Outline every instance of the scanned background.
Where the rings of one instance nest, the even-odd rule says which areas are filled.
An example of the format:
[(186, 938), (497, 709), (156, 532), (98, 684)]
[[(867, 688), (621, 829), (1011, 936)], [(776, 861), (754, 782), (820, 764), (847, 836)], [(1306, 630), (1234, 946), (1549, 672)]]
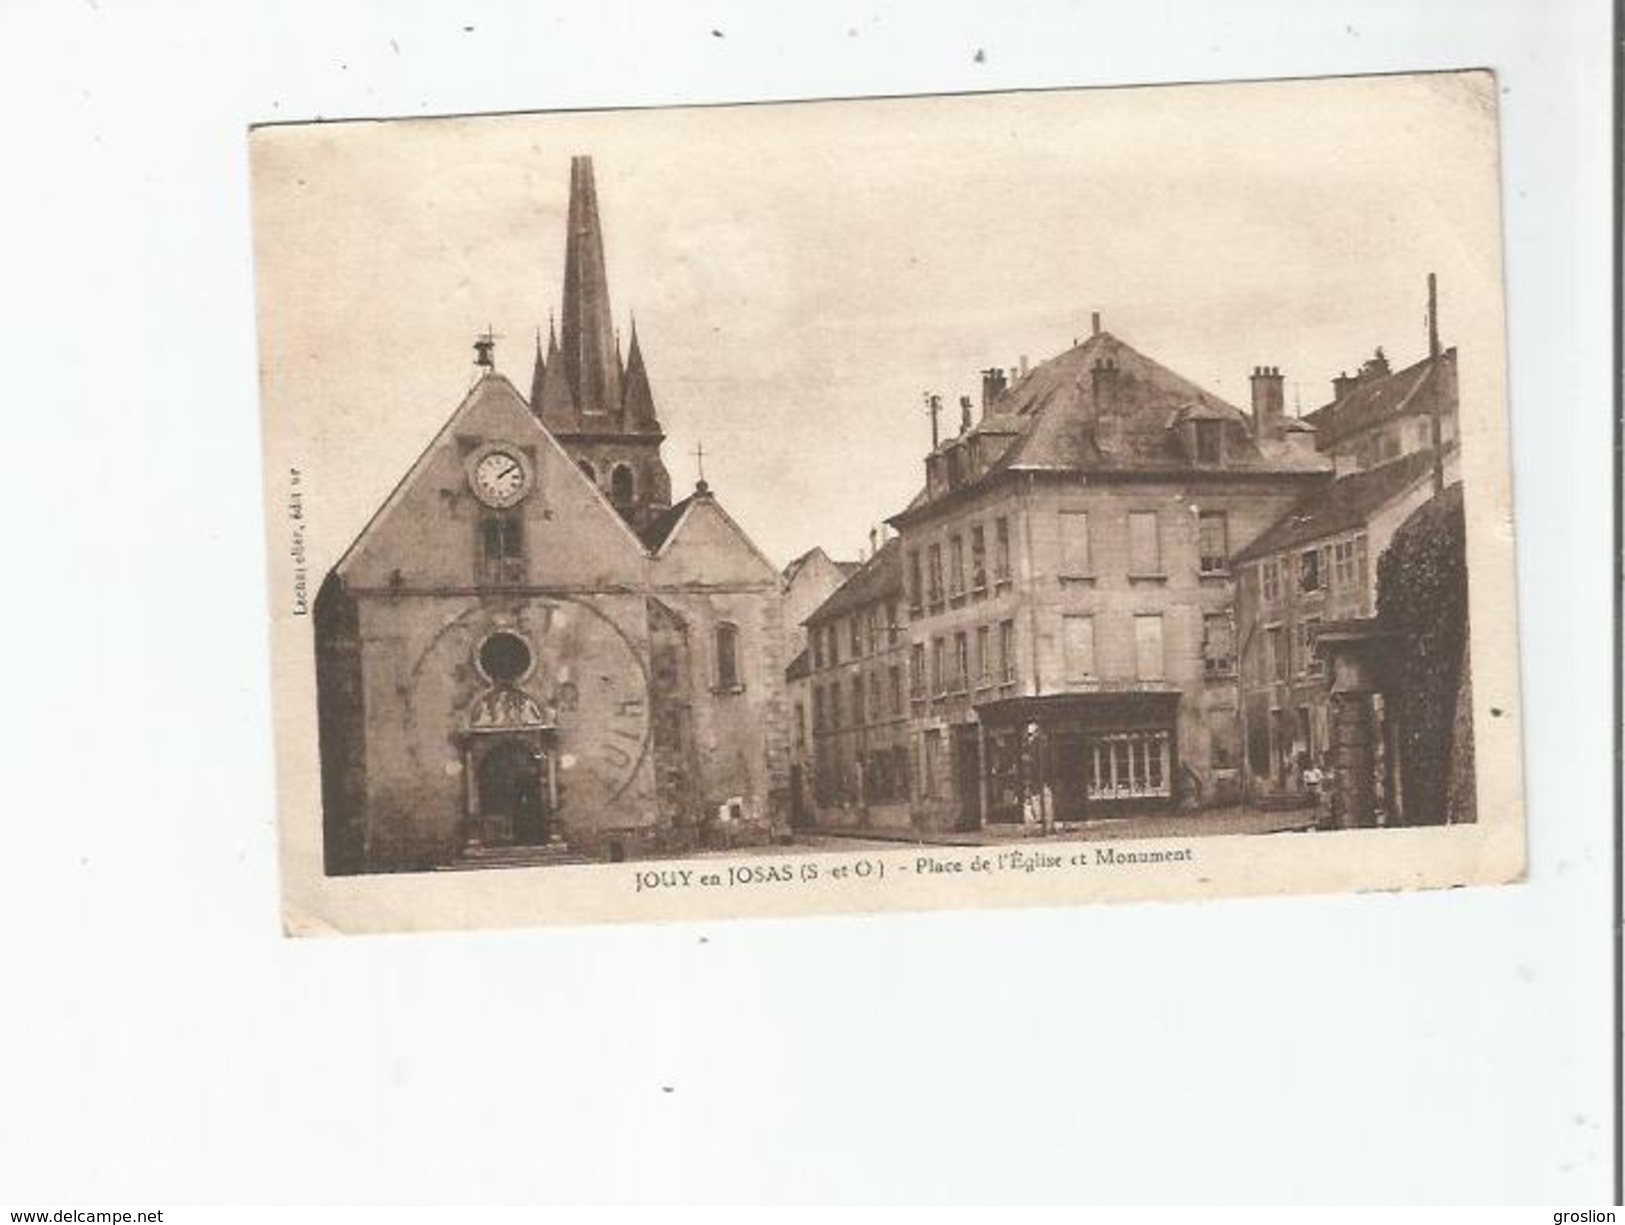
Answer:
[[(9, 1194), (51, 1204), (763, 1200), (1600, 1202), (1608, 1197), (1609, 1029), (1608, 401), (1609, 13), (1591, 0), (1452, 6), (1157, 5), (1100, 10), (1049, 2), (964, 13), (923, 5), (473, 6), (464, 11), (280, 3), (186, 10), (25, 2), (0, 49), (15, 105), (0, 120), (19, 188), (5, 195), (0, 343), (12, 389), (17, 521), (8, 538), (6, 852), (0, 859), (0, 1033), (0, 1165)], [(1483, 66), (1501, 70), (1512, 397), (1528, 735), (1531, 873), (1518, 887), (1331, 897), (301, 941), (280, 935), (267, 583), (246, 125), (270, 119)]]

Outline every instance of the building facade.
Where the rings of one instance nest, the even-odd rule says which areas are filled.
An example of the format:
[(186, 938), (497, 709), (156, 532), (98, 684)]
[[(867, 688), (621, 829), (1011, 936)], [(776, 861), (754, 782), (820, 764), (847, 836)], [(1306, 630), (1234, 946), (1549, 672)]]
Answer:
[(782, 572), (783, 616), (791, 661), (786, 672), (786, 691), (792, 714), (790, 785), (792, 824), (798, 828), (810, 827), (815, 809), (812, 782), (815, 762), (812, 737), (813, 717), (808, 634), (805, 620), (858, 569), (860, 562), (836, 562), (820, 547), (814, 547), (790, 562)]
[[(894, 518), (907, 655), (909, 806), (914, 827), (942, 831), (1024, 821), (1063, 824), (1149, 807), (1204, 804), (1239, 794), (1240, 732), (1232, 553), (1259, 536), (1305, 494), (1330, 480), (1331, 463), (1315, 451), (1312, 432), (1285, 417), (1280, 372), (1261, 368), (1254, 372), (1252, 413), (1244, 413), (1097, 328), (1085, 342), (1009, 381), (1004, 371), (985, 371), (980, 419), (963, 399), (959, 433), (933, 446), (920, 495)], [(817, 770), (832, 783), (850, 774), (851, 731), (827, 723), (850, 718), (851, 680), (823, 683), (826, 725)], [(812, 681), (841, 669), (827, 631), (855, 619), (838, 594), (814, 615)], [(821, 668), (817, 650), (819, 625), (827, 628)]]
[(804, 684), (808, 695), (813, 752), (812, 797), (823, 825), (907, 829), (913, 826), (909, 705), (906, 686), (908, 638), (902, 607), (903, 588), (900, 544), (895, 537), (885, 543), (806, 620), (809, 641)]
[[(1333, 459), (1338, 475), (1333, 483), (1308, 495), (1236, 557), (1238, 630), (1243, 692), (1245, 786), (1256, 799), (1302, 794), (1304, 769), (1330, 760), (1335, 736), (1329, 673), (1316, 643), (1323, 628), (1346, 632), (1347, 625), (1375, 616), (1377, 562), (1402, 524), (1435, 494), (1459, 482), (1459, 412), (1456, 350), (1441, 350), (1398, 372), (1391, 371), (1380, 348), (1355, 376), (1341, 375), (1333, 381), (1335, 399), (1304, 419), (1316, 425), (1316, 445)], [(1379, 765), (1376, 802), (1384, 811), (1397, 808), (1402, 783), (1393, 768), (1392, 734), (1378, 700), (1373, 716)]]
[(785, 643), (779, 575), (704, 484), (675, 506), (660, 451), (663, 437), (636, 336), (624, 368), (614, 346), (591, 162), (578, 157), (573, 168), (562, 333), (535, 365), (530, 403), (495, 369), (489, 338), (477, 346), (485, 372), (323, 583), (314, 615), (326, 868), (336, 874), (661, 853), (766, 838), (787, 822), (789, 749), (784, 681)]

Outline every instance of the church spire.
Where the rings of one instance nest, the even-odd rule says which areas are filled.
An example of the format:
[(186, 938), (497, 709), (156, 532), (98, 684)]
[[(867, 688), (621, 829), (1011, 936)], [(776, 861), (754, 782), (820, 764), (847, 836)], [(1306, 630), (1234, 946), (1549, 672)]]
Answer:
[(623, 391), (622, 411), (626, 429), (635, 431), (660, 433), (660, 427), (653, 400), (651, 388), (639, 340), (634, 316), (631, 323), (629, 350), (626, 364)]
[(545, 380), (545, 365), (540, 328), (536, 329), (536, 343), (530, 401), (533, 412), (540, 413)]
[(562, 352), (565, 371), (575, 405), (582, 415), (617, 411), (621, 401), (620, 372), (615, 346), (600, 223), (591, 157), (572, 157), (562, 322)]

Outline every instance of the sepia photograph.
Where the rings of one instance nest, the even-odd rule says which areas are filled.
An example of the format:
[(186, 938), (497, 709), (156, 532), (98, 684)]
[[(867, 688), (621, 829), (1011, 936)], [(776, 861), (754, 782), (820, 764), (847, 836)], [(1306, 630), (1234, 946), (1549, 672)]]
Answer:
[[(1523, 857), (1494, 77), (1477, 72), (1283, 82), (263, 126), (251, 134), (284, 869), (291, 930), (673, 916), (691, 904), (722, 914), (1478, 883), (1516, 879)], [(346, 882), (392, 876), (387, 902)]]

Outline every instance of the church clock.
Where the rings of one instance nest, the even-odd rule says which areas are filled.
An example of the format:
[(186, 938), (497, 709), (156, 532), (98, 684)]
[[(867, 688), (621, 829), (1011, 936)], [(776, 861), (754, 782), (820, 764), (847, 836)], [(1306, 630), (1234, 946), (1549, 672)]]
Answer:
[(532, 473), (528, 459), (520, 448), (508, 443), (491, 443), (477, 449), (470, 457), (468, 465), (469, 480), (474, 493), (485, 505), (499, 509), (513, 506), (525, 497), (532, 485)]

